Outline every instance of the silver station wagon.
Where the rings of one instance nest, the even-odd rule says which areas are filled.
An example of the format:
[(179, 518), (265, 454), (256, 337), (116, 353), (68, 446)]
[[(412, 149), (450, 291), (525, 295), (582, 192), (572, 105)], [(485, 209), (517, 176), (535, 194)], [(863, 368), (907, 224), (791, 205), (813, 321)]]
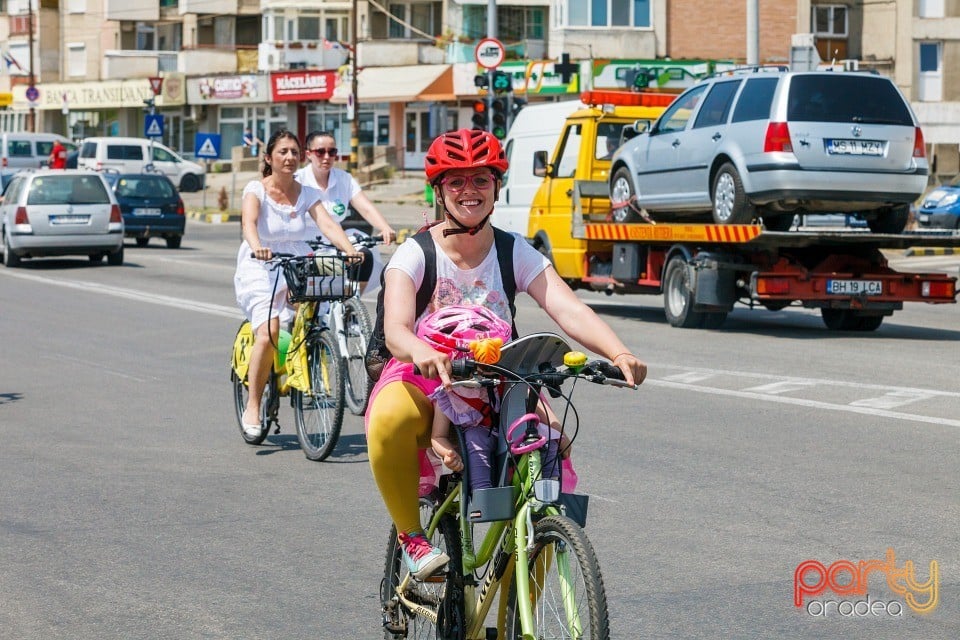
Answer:
[(41, 170), (34, 172), (23, 172), (16, 174), (4, 193), (0, 211), (0, 228), (2, 232), (4, 264), (8, 267), (19, 267), (24, 259), (48, 256), (87, 255), (92, 262), (100, 262), (105, 256), (110, 265), (122, 265), (124, 256), (123, 251), (124, 229), (122, 215), (116, 200), (101, 174), (87, 170)]
[(922, 132), (908, 103), (891, 79), (865, 72), (792, 72), (764, 67), (708, 78), (681, 94), (651, 128), (628, 140), (613, 156), (609, 192), (614, 203), (630, 203), (613, 211), (617, 221), (636, 220), (638, 207), (646, 210), (654, 220), (711, 220), (719, 224), (748, 223), (759, 219), (770, 230), (789, 230), (795, 215), (826, 213), (857, 214), (876, 233), (901, 233), (909, 217), (909, 205), (921, 195), (927, 185), (928, 165)]

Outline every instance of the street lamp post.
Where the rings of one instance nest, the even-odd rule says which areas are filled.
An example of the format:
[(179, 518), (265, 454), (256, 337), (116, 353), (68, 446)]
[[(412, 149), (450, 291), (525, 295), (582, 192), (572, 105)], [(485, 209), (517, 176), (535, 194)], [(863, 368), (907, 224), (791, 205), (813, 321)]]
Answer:
[[(29, 88), (32, 90), (35, 86), (34, 63), (34, 20), (33, 15), (32, 0), (28, 0), (28, 36), (29, 58)], [(36, 132), (36, 112), (33, 100), (29, 100), (28, 130), (32, 132)]]
[(351, 98), (353, 107), (352, 111), (351, 134), (350, 144), (351, 148), (350, 157), (348, 168), (351, 173), (355, 173), (359, 166), (359, 113), (358, 90), (358, 66), (357, 62), (358, 46), (358, 0), (352, 0), (351, 37), (352, 46), (351, 59)]

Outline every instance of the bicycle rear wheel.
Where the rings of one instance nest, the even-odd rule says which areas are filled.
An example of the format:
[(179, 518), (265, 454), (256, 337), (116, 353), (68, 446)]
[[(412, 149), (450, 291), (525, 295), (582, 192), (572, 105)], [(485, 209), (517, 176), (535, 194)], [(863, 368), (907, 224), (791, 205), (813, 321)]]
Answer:
[(347, 408), (355, 415), (363, 415), (366, 409), (370, 388), (370, 381), (365, 364), (365, 357), (368, 341), (372, 331), (372, 323), (366, 307), (358, 297), (351, 297), (343, 302), (343, 314), (341, 330), (344, 334), (342, 344), (346, 345), (346, 351), (342, 354), (346, 362), (346, 376), (345, 399)]
[(235, 371), (231, 371), (231, 380), (233, 387), (234, 403), (237, 422), (242, 437), (248, 444), (259, 445), (264, 441), (269, 432), (270, 422), (267, 418), (266, 414), (272, 395), (276, 393), (275, 380), (272, 375), (264, 389), (261, 405), (260, 420), (261, 429), (259, 434), (254, 436), (248, 435), (243, 427), (242, 416), (246, 407), (249, 394), (249, 390), (245, 381), (239, 379)]
[[(440, 525), (431, 539), (432, 544), (442, 549), (450, 558), (447, 569), (424, 581), (408, 580), (404, 593), (404, 598), (437, 613), (436, 624), (427, 616), (410, 608), (400, 601), (397, 590), (408, 572), (402, 558), (395, 526), (391, 526), (387, 547), (384, 578), (381, 583), (381, 603), (383, 616), (384, 638), (390, 640), (405, 638), (416, 640), (459, 640), (465, 633), (463, 589), (457, 585), (461, 571), (461, 539), (456, 520), (449, 514), (440, 519)], [(426, 527), (432, 516), (436, 503), (428, 498), (420, 498), (421, 523)]]
[(337, 348), (328, 331), (323, 331), (308, 337), (307, 357), (311, 387), (307, 394), (296, 389), (291, 392), (298, 440), (305, 455), (310, 460), (321, 461), (328, 457), (336, 447), (342, 425), (344, 405), (344, 362), (339, 358)]
[[(609, 623), (606, 597), (598, 561), (592, 546), (583, 530), (566, 516), (548, 516), (534, 525), (534, 546), (529, 555), (529, 580), (535, 627), (533, 637), (546, 639), (559, 638), (575, 638), (609, 640)], [(511, 584), (507, 613), (507, 639), (523, 638), (517, 603), (516, 584)]]

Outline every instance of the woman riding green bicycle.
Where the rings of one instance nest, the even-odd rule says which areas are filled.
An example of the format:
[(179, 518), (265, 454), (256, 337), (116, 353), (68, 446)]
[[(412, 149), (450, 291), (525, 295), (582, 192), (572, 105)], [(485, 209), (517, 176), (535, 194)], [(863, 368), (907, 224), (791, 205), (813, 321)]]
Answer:
[(300, 184), (293, 177), (299, 167), (301, 152), (297, 137), (287, 129), (280, 129), (270, 136), (264, 154), (263, 179), (249, 182), (244, 189), (241, 208), (242, 242), (237, 255), (237, 266), (234, 280), (237, 303), (253, 327), (255, 338), (248, 369), (249, 397), (241, 421), (246, 433), (253, 435), (261, 433), (260, 402), (264, 388), (270, 375), (281, 324), (291, 321), (295, 312), (287, 302), (287, 286), (279, 270), (271, 270), (266, 263), (276, 251), (304, 255), (312, 250), (303, 240), (306, 215), (310, 216), (328, 239), (346, 255), (362, 258), (342, 229), (329, 215), (321, 203), (322, 195), (318, 190)]
[[(440, 570), (450, 559), (424, 536), (418, 492), (421, 465), (419, 451), (429, 448), (434, 407), (428, 397), (440, 385), (451, 388), (451, 361), (448, 355), (436, 351), (416, 336), (417, 322), (428, 313), (450, 304), (473, 304), (487, 307), (510, 324), (513, 318), (502, 281), (515, 278), (517, 291), (526, 291), (567, 334), (588, 348), (612, 361), (630, 385), (642, 383), (647, 366), (635, 357), (604, 321), (574, 295), (553, 269), (548, 260), (519, 236), (513, 244), (514, 273), (499, 273), (493, 229), (488, 223), (508, 163), (499, 141), (488, 132), (464, 129), (443, 134), (432, 143), (425, 158), (425, 172), (444, 210), (445, 220), (429, 229), (436, 251), (437, 284), (426, 311), (418, 318), (415, 304), (417, 291), (424, 278), (425, 255), (417, 242), (408, 241), (399, 247), (385, 270), (384, 331), (388, 348), (393, 355), (372, 392), (367, 415), (368, 450), (373, 476), (399, 536), (404, 563), (416, 578), (426, 578)], [(422, 374), (414, 374), (414, 364)]]

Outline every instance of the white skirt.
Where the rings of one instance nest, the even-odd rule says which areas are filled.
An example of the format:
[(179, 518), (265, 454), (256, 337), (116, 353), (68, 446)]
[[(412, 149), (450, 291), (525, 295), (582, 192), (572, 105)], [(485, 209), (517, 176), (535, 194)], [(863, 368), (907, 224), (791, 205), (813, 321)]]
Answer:
[[(279, 318), (282, 326), (290, 324), (295, 314), (295, 310), (287, 301), (287, 286), (281, 269), (277, 268), (272, 270), (268, 264), (250, 256), (251, 249), (245, 240), (238, 250), (236, 270), (234, 280), (236, 301), (254, 330), (271, 318)], [(304, 255), (310, 252), (310, 246), (301, 241), (269, 243), (264, 245), (273, 251)]]

